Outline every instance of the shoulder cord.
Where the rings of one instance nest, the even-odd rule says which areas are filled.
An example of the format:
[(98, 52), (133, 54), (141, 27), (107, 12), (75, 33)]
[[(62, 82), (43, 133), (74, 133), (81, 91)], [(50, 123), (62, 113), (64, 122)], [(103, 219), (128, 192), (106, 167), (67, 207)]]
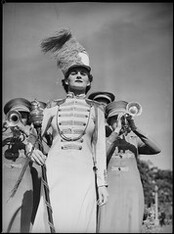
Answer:
[(56, 117), (56, 123), (58, 131), (60, 135), (64, 140), (69, 141), (76, 141), (80, 139), (85, 133), (88, 126), (91, 114), (91, 104), (90, 106), (90, 110), (87, 123), (85, 128), (83, 132), (78, 136), (73, 138), (66, 137), (60, 129), (58, 123), (58, 118), (59, 106), (60, 106), (58, 103), (58, 107)]
[[(99, 196), (98, 192), (97, 179), (97, 168), (96, 161), (97, 163), (96, 156), (96, 146), (98, 138), (98, 113), (97, 104), (96, 106), (94, 102), (93, 101), (93, 105), (95, 110), (95, 126), (93, 136), (93, 143), (94, 147), (93, 162), (94, 166), (93, 168), (95, 176), (95, 182), (96, 194), (96, 198), (98, 202)], [(99, 213), (100, 211), (98, 206), (97, 204), (96, 221), (97, 219), (96, 227), (96, 231), (98, 234), (99, 230)]]

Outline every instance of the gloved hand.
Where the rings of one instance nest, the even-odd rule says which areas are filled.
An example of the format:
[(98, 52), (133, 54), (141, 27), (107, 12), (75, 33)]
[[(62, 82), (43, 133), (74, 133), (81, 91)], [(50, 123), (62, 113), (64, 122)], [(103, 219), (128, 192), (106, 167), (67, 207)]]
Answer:
[(38, 150), (39, 149), (34, 149), (31, 155), (31, 160), (37, 163), (37, 164), (42, 166), (42, 164), (43, 166), (45, 162), (47, 157), (45, 157), (47, 156), (43, 154), (42, 151)]
[(118, 133), (118, 135), (120, 135), (124, 132), (122, 126), (122, 120), (123, 114), (121, 113), (119, 113), (117, 117), (117, 125), (115, 129), (114, 128), (114, 132)]
[(129, 125), (132, 131), (135, 131), (137, 128), (134, 121), (133, 117), (129, 114), (126, 114), (126, 118)]

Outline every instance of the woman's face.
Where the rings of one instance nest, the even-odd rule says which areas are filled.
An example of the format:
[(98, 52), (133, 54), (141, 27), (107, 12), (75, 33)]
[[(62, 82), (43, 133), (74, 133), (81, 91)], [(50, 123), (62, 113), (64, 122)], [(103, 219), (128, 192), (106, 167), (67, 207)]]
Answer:
[(74, 90), (80, 90), (85, 92), (87, 86), (90, 85), (89, 77), (89, 73), (88, 72), (85, 68), (81, 67), (77, 68), (73, 68), (70, 72), (69, 75), (65, 81), (65, 82), (69, 87), (69, 91)]

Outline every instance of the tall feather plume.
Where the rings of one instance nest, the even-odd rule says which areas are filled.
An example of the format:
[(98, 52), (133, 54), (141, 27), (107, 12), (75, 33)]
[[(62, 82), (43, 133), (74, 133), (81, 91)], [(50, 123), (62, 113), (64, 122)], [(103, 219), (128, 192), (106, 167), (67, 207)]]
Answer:
[(41, 42), (41, 48), (44, 53), (45, 53), (50, 51), (54, 53), (55, 52), (61, 49), (64, 44), (70, 39), (72, 38), (72, 35), (69, 29), (64, 29), (60, 30), (57, 34), (57, 35), (49, 37), (45, 39)]

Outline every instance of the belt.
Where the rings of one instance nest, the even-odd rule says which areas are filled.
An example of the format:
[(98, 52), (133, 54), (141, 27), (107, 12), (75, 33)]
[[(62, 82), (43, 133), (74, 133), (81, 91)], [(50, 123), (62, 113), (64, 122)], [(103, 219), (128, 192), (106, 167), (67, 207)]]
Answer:
[(63, 150), (67, 150), (71, 149), (78, 150), (82, 150), (82, 146), (77, 145), (73, 144), (67, 144), (63, 146), (61, 146), (62, 151)]
[(111, 167), (111, 170), (114, 171), (125, 171), (125, 172), (129, 171), (129, 167)]
[(84, 130), (85, 129), (74, 129), (69, 128), (65, 129), (62, 129), (61, 132), (63, 134), (82, 134)]
[(119, 157), (124, 159), (127, 158), (132, 158), (135, 156), (131, 153), (114, 153), (112, 157), (117, 158)]
[(13, 168), (22, 168), (22, 164), (13, 164), (15, 163), (8, 164), (4, 163), (4, 165), (3, 163), (4, 167)]
[(73, 125), (86, 126), (86, 123), (82, 121), (77, 121), (70, 120), (66, 121), (61, 121), (60, 120), (59, 125), (66, 125), (64, 126), (69, 125)]

